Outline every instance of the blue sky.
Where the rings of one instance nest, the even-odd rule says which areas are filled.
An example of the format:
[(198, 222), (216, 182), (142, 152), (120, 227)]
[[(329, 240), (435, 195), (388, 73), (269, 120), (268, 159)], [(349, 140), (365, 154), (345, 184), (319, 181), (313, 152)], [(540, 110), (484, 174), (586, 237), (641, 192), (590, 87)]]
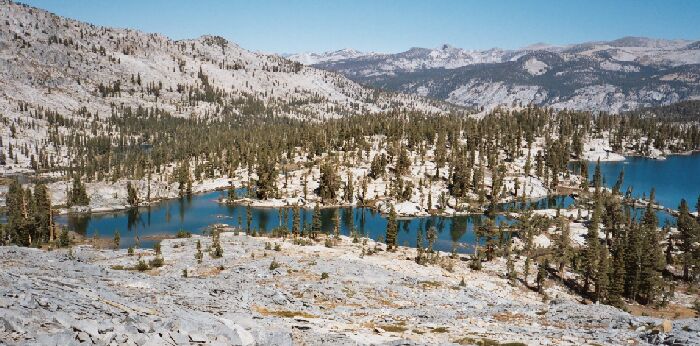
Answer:
[(515, 48), (539, 42), (561, 44), (614, 39), (626, 36), (639, 36), (700, 40), (700, 0), (617, 0), (613, 1), (533, 0), (484, 0), (480, 1), (460, 0), (426, 1), (404, 0), (357, 0), (351, 1), (325, 0), (274, 1), (268, 0), (230, 1), (140, 0), (23, 0), (22, 2), (65, 16), (100, 25), (131, 28), (164, 34), (175, 39), (194, 38), (204, 34), (220, 35), (248, 49), (279, 53), (334, 50), (344, 48), (355, 48), (363, 51), (398, 52), (413, 47), (436, 47), (444, 43), (468, 49)]

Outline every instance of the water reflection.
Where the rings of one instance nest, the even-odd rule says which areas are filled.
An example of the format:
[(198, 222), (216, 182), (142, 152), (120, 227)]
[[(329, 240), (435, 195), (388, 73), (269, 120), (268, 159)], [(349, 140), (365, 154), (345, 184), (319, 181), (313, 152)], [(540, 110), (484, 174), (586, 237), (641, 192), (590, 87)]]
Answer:
[[(700, 183), (698, 179), (700, 175), (700, 152), (690, 155), (675, 155), (669, 156), (664, 160), (658, 160), (640, 157), (627, 157), (625, 161), (617, 162), (601, 162), (601, 172), (605, 186), (612, 187), (616, 182), (621, 171), (624, 171), (624, 182), (620, 190), (624, 193), (629, 190), (632, 197), (648, 197), (652, 189), (655, 189), (655, 200), (663, 206), (674, 209), (678, 208), (681, 198), (685, 198), (692, 207), (700, 194)], [(592, 179), (596, 164), (592, 162), (588, 164), (588, 177)], [(575, 172), (580, 172), (581, 166), (578, 162), (572, 162), (569, 167)]]
[[(85, 236), (92, 236), (97, 232), (104, 237), (111, 237), (116, 231), (120, 232), (122, 247), (134, 246), (139, 239), (142, 247), (152, 246), (156, 241), (155, 236), (175, 233), (181, 229), (197, 234), (204, 232), (211, 224), (220, 223), (246, 228), (246, 206), (221, 204), (216, 201), (225, 196), (225, 192), (211, 192), (186, 198), (164, 201), (157, 205), (118, 212), (87, 215), (59, 215), (56, 221)], [(399, 232), (397, 242), (402, 245), (415, 246), (418, 231), (426, 232), (431, 227), (436, 228), (437, 238), (435, 244), (436, 249), (450, 251), (455, 247), (464, 252), (475, 240), (473, 229), (480, 226), (485, 217), (481, 215), (467, 215), (469, 216), (447, 217), (433, 216), (398, 220)], [(332, 233), (335, 226), (334, 219), (337, 212), (341, 234), (350, 235), (352, 230), (374, 239), (384, 238), (387, 224), (387, 219), (373, 209), (361, 208), (321, 209), (322, 232)], [(264, 232), (268, 232), (282, 224), (292, 229), (293, 214), (291, 209), (284, 210), (273, 208), (251, 208), (251, 228)], [(300, 209), (301, 228), (310, 228), (314, 210)], [(504, 216), (496, 216), (496, 222), (509, 222)], [(177, 210), (178, 217), (172, 218), (172, 209)]]
[[(155, 206), (139, 208), (129, 211), (78, 216), (74, 215), (64, 215), (57, 218), (58, 222), (83, 235), (91, 235), (98, 233), (103, 236), (111, 237), (116, 231), (120, 232), (123, 247), (135, 245), (140, 239), (140, 245), (146, 247), (155, 244), (154, 236), (177, 233), (180, 229), (200, 234), (215, 222), (246, 228), (246, 206), (219, 204), (216, 200), (227, 197), (227, 192), (211, 192), (162, 202)], [(656, 184), (658, 201), (674, 208), (682, 196), (693, 202), (700, 191), (700, 185), (695, 180), (700, 174), (700, 154), (688, 156), (671, 156), (665, 162), (632, 157), (628, 163), (602, 163), (602, 172), (607, 186), (614, 184), (620, 169), (625, 165), (625, 184), (623, 190), (632, 185), (638, 194)], [(437, 236), (435, 246), (437, 250), (467, 252), (475, 240), (474, 230), (482, 226), (485, 218), (482, 214), (452, 217), (431, 216), (399, 220), (398, 244), (415, 246), (418, 232), (422, 232), (425, 240), (427, 230), (434, 226)], [(362, 208), (321, 209), (322, 232), (331, 233), (334, 228), (334, 215), (338, 215), (341, 234), (350, 235), (352, 230), (374, 239), (384, 238), (388, 221), (375, 210)], [(283, 210), (271, 208), (251, 208), (251, 228), (265, 233), (283, 224), (292, 229), (293, 215), (291, 209)], [(539, 200), (499, 204), (498, 211), (513, 211), (527, 207), (535, 209), (567, 208), (575, 202), (570, 196), (553, 196)], [(310, 229), (313, 210), (300, 209), (301, 229)], [(666, 212), (656, 211), (660, 224), (673, 223), (675, 219)], [(659, 172), (647, 172), (662, 169), (658, 167), (663, 167), (662, 172), (683, 171), (669, 173), (671, 178), (658, 176)], [(513, 222), (499, 214), (495, 220), (496, 224)], [(633, 211), (638, 218), (642, 216), (643, 210), (637, 209)], [(237, 196), (245, 195), (245, 191), (235, 191)], [(592, 175), (593, 165), (588, 165)]]

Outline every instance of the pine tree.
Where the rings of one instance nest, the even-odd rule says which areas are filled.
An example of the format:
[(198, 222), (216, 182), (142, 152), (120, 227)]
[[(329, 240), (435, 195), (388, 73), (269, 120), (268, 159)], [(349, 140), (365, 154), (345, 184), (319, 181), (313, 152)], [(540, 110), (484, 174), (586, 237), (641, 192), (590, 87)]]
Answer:
[(396, 248), (397, 236), (398, 230), (397, 219), (397, 215), (393, 205), (392, 206), (388, 217), (388, 221), (386, 231), (386, 235), (387, 249), (391, 251)]
[(536, 278), (537, 290), (539, 293), (543, 294), (544, 292), (545, 280), (546, 280), (547, 274), (548, 260), (546, 259), (545, 258), (544, 262), (538, 264), (538, 270)]
[(8, 222), (6, 228), (6, 230), (10, 243), (26, 246), (30, 245), (29, 240), (28, 229), (29, 225), (26, 204), (24, 199), (25, 195), (23, 190), (18, 180), (14, 179), (10, 184), (6, 200), (8, 217)]
[(333, 233), (335, 238), (339, 240), (340, 232), (340, 217), (338, 209), (337, 208), (333, 210), (333, 220), (332, 218), (333, 224)]
[(321, 212), (320, 205), (317, 203), (314, 208), (314, 209), (312, 217), (312, 226), (311, 233), (312, 231), (311, 237), (315, 239), (317, 235), (321, 233), (322, 229), (322, 225)]
[(258, 199), (267, 199), (275, 196), (276, 189), (276, 181), (278, 174), (276, 169), (274, 160), (269, 157), (259, 159), (256, 173), (258, 177), (256, 181), (256, 194)]
[(588, 293), (591, 281), (594, 281), (596, 277), (597, 269), (599, 265), (598, 261), (600, 253), (600, 243), (598, 235), (599, 235), (600, 213), (600, 203), (598, 202), (594, 208), (591, 220), (588, 226), (588, 231), (583, 255), (584, 265), (584, 292)]
[(354, 191), (353, 178), (352, 173), (349, 172), (347, 175), (347, 181), (345, 186), (344, 199), (347, 203), (353, 203), (354, 201)]
[(458, 198), (466, 196), (469, 187), (470, 173), (469, 169), (463, 159), (460, 155), (457, 162), (456, 162), (454, 171), (452, 174), (450, 183), (448, 187), (452, 195)]
[(119, 248), (121, 240), (120, 233), (118, 230), (115, 230), (114, 236), (113, 239), (113, 243), (115, 248)]
[[(184, 196), (191, 193), (191, 178), (189, 166), (189, 163), (183, 160), (177, 170), (177, 180), (179, 188), (179, 193), (180, 197)], [(250, 185), (248, 187), (250, 190)]]
[(564, 279), (565, 268), (566, 264), (570, 262), (572, 257), (571, 236), (570, 227), (568, 221), (564, 218), (559, 218), (557, 224), (557, 229), (559, 236), (555, 239), (554, 256), (558, 269), (559, 278), (563, 281)]
[(127, 181), (127, 203), (132, 207), (138, 207), (139, 203), (138, 198), (138, 194), (136, 188), (132, 185), (131, 181)]
[(252, 212), (251, 205), (249, 202), (246, 206), (246, 233), (247, 235), (251, 235), (252, 216)]
[(36, 185), (34, 194), (35, 202), (35, 213), (34, 217), (35, 221), (36, 233), (35, 238), (42, 242), (54, 241), (55, 236), (53, 233), (54, 228), (51, 201), (48, 190), (45, 184), (40, 183)]
[(526, 256), (523, 267), (523, 281), (525, 285), (529, 287), (529, 278), (530, 272), (531, 260), (532, 260), (530, 256)]
[(615, 239), (612, 254), (612, 260), (609, 278), (609, 285), (607, 303), (614, 306), (619, 307), (623, 307), (623, 302), (622, 298), (624, 294), (625, 280), (625, 268), (624, 247), (621, 239)]
[(695, 242), (700, 241), (700, 227), (697, 222), (689, 213), (688, 203), (682, 198), (679, 208), (679, 215), (677, 220), (678, 238), (678, 246), (681, 253), (681, 260), (683, 264), (683, 276), (685, 281), (690, 281), (690, 269), (693, 263), (694, 252), (698, 252), (692, 247)]
[(410, 158), (409, 157), (408, 152), (405, 147), (406, 146), (401, 146), (401, 147), (397, 161), (395, 166), (396, 168), (396, 173), (399, 177), (400, 176), (407, 174), (410, 168), (411, 164)]
[(624, 181), (624, 170), (623, 168), (620, 172), (616, 182), (612, 190), (613, 195), (618, 195), (620, 192), (622, 185)]
[(647, 304), (654, 302), (659, 294), (663, 283), (661, 274), (665, 265), (663, 261), (664, 259), (660, 245), (660, 238), (658, 230), (658, 221), (651, 204), (648, 204), (642, 223), (642, 252), (640, 267), (640, 273), (639, 294), (641, 301)]
[(382, 155), (384, 154), (376, 154), (373, 159), (370, 166), (370, 171), (369, 176), (374, 179), (376, 179), (384, 175), (385, 171), (385, 166), (382, 161)]
[(595, 169), (593, 177), (593, 182), (595, 189), (595, 193), (597, 199), (601, 191), (602, 185), (602, 176), (601, 172), (600, 159), (598, 159)]
[(607, 301), (608, 296), (609, 280), (610, 282), (609, 273), (610, 269), (609, 266), (609, 255), (608, 251), (607, 246), (603, 245), (604, 246), (600, 246), (600, 252), (598, 260), (598, 266), (596, 274), (595, 283), (595, 300), (603, 302), (603, 301)]
[(89, 204), (90, 200), (87, 194), (84, 186), (81, 181), (79, 177), (74, 177), (72, 187), (68, 192), (67, 197), (67, 204), (70, 208), (70, 206), (86, 206)]
[(435, 227), (434, 226), (430, 226), (427, 230), (427, 234), (426, 234), (428, 242), (428, 252), (432, 258), (434, 245), (437, 238), (437, 231)]
[(582, 162), (581, 160), (581, 175), (582, 177), (580, 186), (583, 191), (588, 191), (589, 184), (588, 175), (588, 165), (587, 161), (583, 160)]
[(628, 230), (626, 239), (625, 256), (625, 296), (631, 299), (636, 299), (639, 289), (641, 271), (640, 271), (642, 252), (642, 244), (641, 227), (635, 222), (629, 222), (630, 226)]
[(515, 270), (515, 267), (513, 259), (511, 253), (510, 249), (510, 245), (509, 243), (506, 247), (506, 259), (507, 277), (508, 281), (511, 286), (515, 286), (517, 282), (517, 274)]
[(300, 213), (300, 209), (296, 204), (293, 208), (292, 234), (295, 236), (299, 236), (299, 235), (303, 236), (303, 234), (301, 234), (301, 226)]
[(416, 232), (417, 236), (416, 245), (417, 252), (416, 261), (419, 264), (423, 264), (424, 245), (423, 232), (421, 228), (419, 227)]
[(334, 202), (337, 196), (337, 192), (340, 187), (340, 180), (338, 177), (335, 167), (329, 163), (324, 163), (320, 168), (321, 175), (319, 185), (319, 195), (324, 201), (329, 200)]

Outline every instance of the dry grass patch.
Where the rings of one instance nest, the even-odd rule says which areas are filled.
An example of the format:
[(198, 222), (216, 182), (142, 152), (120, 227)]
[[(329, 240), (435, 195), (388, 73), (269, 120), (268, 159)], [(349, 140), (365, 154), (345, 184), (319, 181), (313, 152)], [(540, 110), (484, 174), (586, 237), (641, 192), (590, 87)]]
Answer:
[(698, 316), (697, 312), (691, 308), (676, 304), (668, 304), (667, 306), (660, 308), (655, 308), (650, 306), (646, 306), (634, 304), (635, 305), (627, 305), (626, 307), (630, 314), (637, 316), (647, 316), (672, 320), (673, 319), (680, 319), (693, 318)]
[(437, 281), (431, 280), (429, 281), (420, 281), (418, 284), (424, 289), (434, 289), (442, 287), (442, 283)]
[(466, 345), (489, 346), (528, 346), (524, 343), (518, 342), (510, 342), (502, 343), (498, 341), (486, 338), (476, 337), (465, 337), (458, 339), (453, 342), (461, 345)]
[(270, 310), (264, 307), (257, 306), (253, 306), (253, 310), (254, 310), (261, 314), (265, 316), (273, 316), (287, 318), (301, 317), (306, 318), (317, 318), (317, 316), (310, 314), (306, 312), (297, 311), (281, 310)]
[(431, 332), (434, 333), (445, 333), (449, 332), (449, 328), (448, 327), (444, 327), (440, 326), (442, 327), (436, 327), (431, 329)]
[(527, 316), (519, 313), (504, 312), (502, 313), (497, 313), (493, 315), (494, 319), (500, 322), (508, 322), (519, 321), (527, 318)]
[(404, 326), (405, 325), (399, 324), (395, 324), (391, 325), (377, 325), (378, 328), (380, 328), (385, 331), (395, 333), (402, 333), (409, 329)]

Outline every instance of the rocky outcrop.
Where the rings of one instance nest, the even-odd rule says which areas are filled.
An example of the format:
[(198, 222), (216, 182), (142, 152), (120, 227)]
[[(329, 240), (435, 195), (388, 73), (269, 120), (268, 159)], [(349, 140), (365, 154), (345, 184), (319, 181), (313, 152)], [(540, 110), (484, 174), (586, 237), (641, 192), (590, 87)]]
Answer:
[[(467, 262), (445, 258), (437, 265), (421, 266), (412, 261), (415, 250), (403, 248), (394, 253), (381, 252), (383, 246), (370, 240), (356, 242), (344, 237), (329, 248), (320, 243), (303, 246), (280, 240), (222, 233), (223, 258), (215, 258), (207, 253), (212, 239), (205, 237), (163, 240), (162, 247), (164, 265), (141, 272), (131, 269), (141, 257), (146, 263), (155, 257), (151, 250), (139, 250), (131, 257), (124, 251), (100, 250), (85, 246), (51, 251), (12, 247), (0, 248), (0, 340), (11, 345), (71, 345), (75, 344), (136, 345), (224, 344), (228, 345), (353, 344), (393, 344), (402, 343), (435, 344), (476, 342), (480, 340), (519, 341), (529, 344), (560, 343), (615, 345), (650, 340), (641, 326), (661, 324), (661, 320), (637, 318), (615, 308), (603, 305), (583, 305), (557, 284), (547, 285), (547, 294), (554, 299), (544, 302), (540, 295), (523, 287), (510, 287), (503, 276), (504, 261), (486, 262), (482, 271), (469, 271)], [(674, 339), (690, 344), (699, 342), (700, 322), (695, 318), (674, 323), (671, 335)], [(195, 257), (197, 241), (201, 243), (203, 254), (201, 264)], [(378, 253), (367, 255), (367, 249), (379, 249)]]

